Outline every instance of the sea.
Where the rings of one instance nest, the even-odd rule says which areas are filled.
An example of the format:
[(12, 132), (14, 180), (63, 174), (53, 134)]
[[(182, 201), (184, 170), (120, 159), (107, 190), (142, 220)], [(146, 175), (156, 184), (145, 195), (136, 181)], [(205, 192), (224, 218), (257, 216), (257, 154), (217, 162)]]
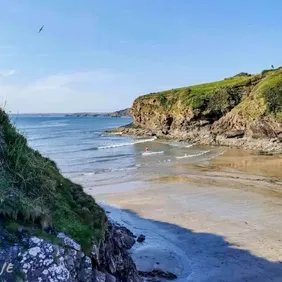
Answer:
[(80, 184), (86, 189), (90, 189), (92, 194), (119, 192), (129, 189), (134, 189), (142, 186), (142, 183), (159, 177), (176, 175), (182, 173), (183, 166), (178, 166), (179, 163), (202, 163), (223, 153), (225, 149), (202, 146), (187, 142), (170, 141), (160, 140), (155, 137), (141, 137), (127, 136), (120, 134), (109, 134), (104, 131), (132, 123), (132, 118), (110, 117), (81, 117), (61, 115), (10, 115), (12, 122), (21, 134), (26, 137), (30, 146), (45, 156), (55, 161), (62, 174), (75, 182)]

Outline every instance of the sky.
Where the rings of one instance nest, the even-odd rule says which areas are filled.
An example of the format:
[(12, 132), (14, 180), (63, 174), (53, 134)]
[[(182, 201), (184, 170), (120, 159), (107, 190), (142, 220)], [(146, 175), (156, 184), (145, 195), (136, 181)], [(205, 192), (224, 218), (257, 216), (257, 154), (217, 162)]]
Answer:
[[(243, 72), (256, 73), (273, 65), (277, 67), (281, 65), (282, 35), (282, 2), (278, 0), (263, 1), (247, 0), (173, 0), (47, 0), (43, 1), (33, 0), (0, 0), (0, 104), (13, 113), (37, 113), (96, 112), (112, 111), (130, 107), (136, 97), (148, 93), (222, 79)], [(44, 28), (40, 34), (39, 29), (43, 24)]]

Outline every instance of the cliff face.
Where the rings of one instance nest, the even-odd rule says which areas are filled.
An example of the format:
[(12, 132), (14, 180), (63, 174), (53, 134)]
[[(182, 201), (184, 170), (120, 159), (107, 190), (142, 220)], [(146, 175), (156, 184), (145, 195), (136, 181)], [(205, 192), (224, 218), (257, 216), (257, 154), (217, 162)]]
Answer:
[(257, 139), (275, 139), (278, 143), (282, 138), (282, 68), (264, 71), (260, 74), (252, 75), (245, 73), (241, 73), (233, 77), (216, 82), (170, 90), (157, 93), (153, 93), (139, 97), (134, 101), (131, 112), (134, 122), (134, 126), (151, 131), (153, 135), (192, 140), (207, 144), (218, 144), (231, 143), (226, 139), (243, 138), (244, 142)]
[(92, 282), (118, 281), (131, 282), (140, 281), (135, 265), (127, 251), (135, 242), (133, 235), (127, 230), (108, 221), (104, 211), (95, 201), (92, 197), (84, 193), (82, 187), (73, 183), (61, 175), (54, 162), (42, 156), (37, 152), (28, 147), (26, 139), (15, 130), (5, 113), (0, 110), (0, 281), (49, 281)]

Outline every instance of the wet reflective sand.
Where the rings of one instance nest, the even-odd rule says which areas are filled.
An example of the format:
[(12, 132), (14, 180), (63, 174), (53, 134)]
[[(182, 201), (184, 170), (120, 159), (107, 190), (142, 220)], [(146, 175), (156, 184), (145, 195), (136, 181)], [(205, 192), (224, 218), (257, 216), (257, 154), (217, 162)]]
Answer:
[[(111, 217), (129, 227), (136, 235), (143, 234), (147, 237), (143, 244), (137, 243), (133, 250), (133, 256), (140, 270), (150, 270), (154, 268), (166, 269), (177, 274), (179, 281), (282, 281), (282, 199), (281, 156), (259, 156), (249, 152), (237, 150), (229, 150), (224, 154), (210, 161), (206, 161), (196, 164), (176, 164), (177, 174), (165, 176), (161, 175), (146, 181), (136, 189), (130, 189), (117, 193), (100, 194), (95, 196), (110, 212)], [(94, 192), (86, 191), (91, 194)]]

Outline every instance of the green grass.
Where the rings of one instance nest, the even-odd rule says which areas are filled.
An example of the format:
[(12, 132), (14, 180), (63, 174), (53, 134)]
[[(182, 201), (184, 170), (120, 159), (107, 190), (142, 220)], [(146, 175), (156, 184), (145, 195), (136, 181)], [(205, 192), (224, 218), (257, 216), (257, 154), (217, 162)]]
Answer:
[(262, 116), (271, 115), (275, 117), (278, 121), (282, 121), (282, 70), (279, 68), (275, 70), (270, 70), (264, 71), (264, 77), (252, 90), (250, 96), (240, 103), (234, 110), (240, 113), (245, 118), (249, 121), (254, 120)]
[(272, 113), (277, 117), (280, 119), (282, 112), (282, 70), (278, 70), (280, 71), (273, 72), (268, 75), (267, 79), (264, 80), (256, 87), (255, 92), (255, 97), (258, 98), (264, 98), (265, 102), (266, 102), (267, 108), (268, 113)]
[(142, 111), (152, 114), (161, 112), (166, 114), (171, 113), (177, 114), (188, 110), (192, 110), (199, 116), (206, 116), (216, 120), (228, 112), (233, 111), (239, 113), (245, 118), (250, 121), (254, 120), (261, 116), (268, 115), (274, 116), (278, 121), (282, 121), (282, 67), (279, 68), (265, 70), (258, 74), (252, 75), (245, 73), (241, 73), (232, 77), (219, 81), (191, 86), (168, 90), (156, 93), (152, 93), (139, 97), (136, 101), (141, 103), (142, 107)]
[(98, 243), (104, 237), (105, 215), (103, 210), (97, 205), (92, 197), (84, 193), (82, 187), (73, 183), (61, 175), (55, 163), (49, 159), (42, 156), (39, 152), (35, 151), (28, 147), (26, 139), (16, 131), (16, 130), (11, 124), (7, 115), (0, 109), (0, 130), (3, 136), (4, 142), (1, 146), (0, 155), (3, 165), (0, 165), (0, 216), (11, 219), (17, 222), (23, 222), (39, 228), (44, 228), (50, 226), (57, 230), (65, 233), (80, 243), (86, 252), (88, 251), (94, 243)]
[(226, 88), (234, 86), (234, 85), (243, 86), (251, 80), (251, 76), (247, 75), (243, 75), (241, 76), (237, 76), (226, 79), (219, 81), (208, 83), (174, 89), (156, 93), (152, 93), (147, 95), (142, 96), (138, 98), (140, 100), (155, 99), (159, 101), (161, 106), (165, 107), (166, 109), (170, 109), (177, 101), (181, 101), (184, 106), (190, 107), (193, 109), (205, 108), (208, 103), (209, 97), (212, 97), (219, 88)]

